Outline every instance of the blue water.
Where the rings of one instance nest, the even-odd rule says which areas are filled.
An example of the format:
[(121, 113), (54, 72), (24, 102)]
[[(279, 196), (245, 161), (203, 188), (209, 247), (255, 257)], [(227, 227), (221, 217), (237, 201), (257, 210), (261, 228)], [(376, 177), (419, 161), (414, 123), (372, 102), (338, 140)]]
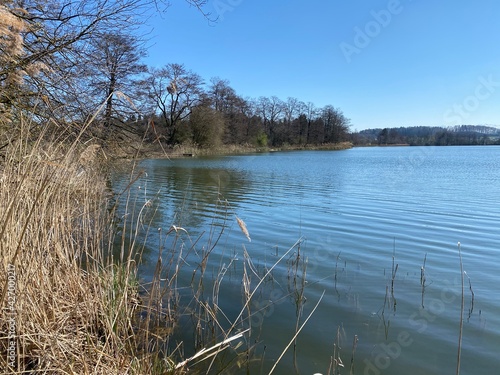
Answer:
[[(173, 225), (186, 229), (181, 238), (189, 265), (182, 279), (188, 285), (199, 254), (210, 247), (223, 229), (206, 269), (217, 274), (222, 266), (229, 266), (220, 287), (218, 303), (229, 319), (237, 318), (242, 306), (242, 274), (245, 248), (251, 258), (258, 275), (262, 276), (296, 241), (300, 240), (300, 262), (307, 262), (304, 293), (305, 301), (299, 313), (300, 326), (323, 294), (323, 299), (298, 337), (295, 354), (292, 345), (276, 367), (275, 374), (299, 374), (328, 373), (335, 347), (344, 367), (336, 365), (339, 374), (356, 374), (454, 374), (456, 370), (461, 300), (460, 246), (464, 271), (464, 318), (460, 374), (498, 374), (500, 338), (500, 224), (500, 146), (478, 147), (407, 147), (357, 148), (341, 151), (311, 151), (267, 153), (254, 155), (142, 161), (140, 167), (147, 173), (132, 187), (140, 206), (151, 199), (151, 227), (164, 233)], [(290, 265), (297, 253), (297, 246), (275, 268), (256, 294), (253, 308), (267, 306), (252, 317), (252, 331), (246, 342), (261, 359), (250, 366), (251, 373), (267, 373), (295, 333), (297, 322), (297, 307), (290, 281)], [(146, 280), (153, 272), (160, 242), (150, 235), (142, 273)], [(236, 216), (245, 222), (251, 238), (250, 243), (237, 225)], [(116, 175), (115, 189), (125, 186), (128, 176)], [(425, 257), (425, 289), (422, 297), (421, 271)], [(353, 341), (356, 336), (358, 340), (353, 356)], [(257, 275), (253, 275), (252, 286), (257, 284)]]

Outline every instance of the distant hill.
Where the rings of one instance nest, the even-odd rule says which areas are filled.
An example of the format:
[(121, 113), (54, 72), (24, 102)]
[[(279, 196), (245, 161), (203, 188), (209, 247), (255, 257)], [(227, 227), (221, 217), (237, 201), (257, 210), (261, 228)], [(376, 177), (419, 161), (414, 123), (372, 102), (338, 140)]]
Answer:
[(421, 145), (483, 145), (500, 144), (500, 129), (492, 126), (478, 125), (460, 125), (451, 127), (430, 127), (424, 126), (368, 129), (352, 134), (354, 145), (394, 145), (398, 144)]

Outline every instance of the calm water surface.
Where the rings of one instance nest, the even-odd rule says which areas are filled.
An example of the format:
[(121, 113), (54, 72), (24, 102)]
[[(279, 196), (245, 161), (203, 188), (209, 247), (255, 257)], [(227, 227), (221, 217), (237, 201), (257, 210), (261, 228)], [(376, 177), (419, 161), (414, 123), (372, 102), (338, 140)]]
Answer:
[[(299, 312), (299, 325), (304, 321), (324, 292), (319, 306), (298, 337), (295, 353), (292, 345), (275, 370), (274, 374), (299, 374), (328, 373), (335, 346), (344, 365), (338, 373), (349, 374), (354, 338), (358, 339), (353, 361), (353, 374), (455, 374), (461, 299), (459, 243), (466, 273), (461, 374), (497, 374), (500, 370), (500, 147), (403, 147), (398, 148), (358, 148), (342, 151), (309, 151), (173, 160), (146, 160), (140, 164), (147, 174), (138, 181), (139, 200), (151, 199), (157, 210), (152, 226), (167, 229), (172, 225), (185, 227), (199, 252), (211, 245), (222, 228), (224, 232), (210, 257), (208, 269), (216, 270), (231, 264), (220, 289), (219, 304), (230, 320), (236, 318), (242, 306), (241, 272), (246, 248), (258, 273), (270, 268), (296, 241), (300, 241), (300, 259), (308, 262), (303, 307)], [(263, 359), (251, 368), (251, 373), (267, 373), (295, 333), (297, 318), (296, 295), (288, 277), (299, 247), (295, 247), (274, 270), (255, 298), (254, 310), (264, 307), (252, 317), (252, 335), (248, 340)], [(158, 241), (150, 238), (142, 273), (145, 279), (152, 274), (157, 255)], [(236, 215), (244, 221), (251, 236), (251, 243), (245, 238), (235, 220)], [(127, 183), (124, 176), (116, 176), (117, 189)], [(422, 295), (422, 269), (425, 260), (425, 289)], [(186, 284), (194, 267), (187, 267)]]

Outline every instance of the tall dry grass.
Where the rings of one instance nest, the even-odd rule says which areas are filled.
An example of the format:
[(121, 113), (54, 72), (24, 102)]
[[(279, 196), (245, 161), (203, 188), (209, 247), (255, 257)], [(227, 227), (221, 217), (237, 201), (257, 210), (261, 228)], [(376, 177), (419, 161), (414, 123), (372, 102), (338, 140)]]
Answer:
[(61, 139), (46, 140), (49, 134), (43, 134), (34, 141), (26, 134), (10, 144), (0, 174), (0, 265), (5, 272), (0, 273), (1, 306), (0, 368), (2, 373), (120, 373), (129, 367), (121, 332), (117, 332), (118, 310), (111, 314), (114, 292), (109, 280), (115, 278), (115, 269), (107, 266), (105, 259), (106, 228), (109, 224), (106, 207), (107, 187), (98, 158), (99, 146), (94, 144), (82, 144), (77, 141), (70, 144)]

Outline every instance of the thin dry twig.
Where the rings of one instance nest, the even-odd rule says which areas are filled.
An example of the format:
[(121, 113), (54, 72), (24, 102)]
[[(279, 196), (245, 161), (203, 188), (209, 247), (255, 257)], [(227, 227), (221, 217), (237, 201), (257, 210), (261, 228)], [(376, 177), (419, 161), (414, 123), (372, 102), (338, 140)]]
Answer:
[(202, 349), (197, 353), (193, 356), (177, 364), (174, 368), (179, 369), (185, 367), (188, 363), (200, 357), (204, 356), (203, 360), (207, 359), (215, 355), (219, 352), (221, 347), (226, 348), (228, 343), (240, 338), (247, 332), (251, 329), (247, 329), (234, 335), (211, 347)]

